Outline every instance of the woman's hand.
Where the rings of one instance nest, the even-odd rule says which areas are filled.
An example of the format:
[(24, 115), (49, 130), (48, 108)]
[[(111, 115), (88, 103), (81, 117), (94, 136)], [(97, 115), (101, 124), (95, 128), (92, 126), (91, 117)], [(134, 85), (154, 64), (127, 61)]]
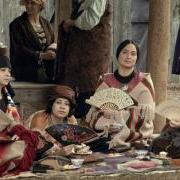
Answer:
[(46, 141), (54, 143), (56, 143), (56, 141), (49, 133), (45, 132), (43, 132), (43, 135)]
[(19, 136), (15, 134), (11, 139), (16, 141), (20, 139), (20, 137)]
[(61, 155), (62, 153), (61, 154), (62, 150), (62, 145), (59, 143), (54, 143), (53, 146), (54, 147), (52, 147), (47, 151), (45, 152), (49, 155)]
[(72, 116), (68, 117), (67, 120), (68, 124), (78, 125), (76, 124), (78, 124), (77, 120), (73, 114)]
[(115, 111), (113, 110), (104, 109), (100, 111), (103, 113), (103, 114), (105, 118), (109, 119), (114, 118), (115, 114)]
[(105, 110), (101, 110), (101, 111), (103, 114), (105, 118), (110, 119), (115, 119), (113, 120), (120, 119), (118, 118), (122, 116), (122, 111), (124, 110), (118, 110), (120, 111), (116, 110), (104, 109)]
[(56, 57), (56, 53), (55, 52), (51, 50), (46, 50), (48, 51), (42, 52), (40, 54), (40, 58), (44, 60), (54, 60)]
[(116, 110), (101, 110), (101, 111), (103, 114), (105, 118), (114, 120), (116, 123), (119, 123), (123, 125), (123, 126), (126, 125), (126, 121), (129, 117), (129, 111), (123, 109), (118, 111)]
[(66, 146), (63, 147), (61, 144), (55, 143), (53, 147), (49, 150), (48, 149), (47, 154), (54, 155), (68, 156), (69, 155), (73, 153), (75, 153), (74, 146), (74, 144)]
[(65, 146), (61, 149), (63, 150), (63, 155), (67, 156), (71, 154), (75, 153), (75, 145), (73, 144)]
[(68, 32), (70, 28), (70, 27), (74, 26), (74, 20), (70, 19), (66, 19), (68, 20), (64, 21), (63, 26), (65, 32)]

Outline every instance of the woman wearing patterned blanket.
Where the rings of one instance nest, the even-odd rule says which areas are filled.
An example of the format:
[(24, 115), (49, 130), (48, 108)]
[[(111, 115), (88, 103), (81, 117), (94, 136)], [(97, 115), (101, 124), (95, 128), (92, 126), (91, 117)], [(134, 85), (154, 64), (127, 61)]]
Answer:
[[(108, 148), (118, 147), (120, 145), (130, 146), (132, 142), (150, 137), (153, 132), (154, 106), (155, 106), (154, 97), (154, 89), (152, 81), (149, 73), (136, 72), (135, 66), (139, 57), (139, 49), (135, 42), (130, 40), (126, 40), (121, 43), (117, 49), (116, 55), (118, 62), (118, 69), (114, 73), (104, 74), (103, 81), (100, 85), (97, 90), (98, 91), (102, 89), (113, 87), (114, 88), (119, 88), (124, 91), (132, 97), (138, 104), (132, 107), (124, 109), (120, 111), (106, 110), (102, 110), (92, 107), (88, 113), (86, 119), (90, 127), (96, 130), (103, 130), (108, 126), (111, 136), (111, 140)], [(121, 130), (114, 132), (111, 131), (111, 125), (118, 123), (123, 125)]]
[(35, 157), (36, 152), (36, 148), (38, 144), (38, 138), (37, 133), (31, 131), (24, 128), (20, 123), (20, 118), (11, 96), (10, 92), (8, 87), (11, 75), (10, 73), (11, 67), (8, 58), (0, 53), (0, 111), (1, 109), (0, 116), (0, 176), (6, 175), (8, 173), (16, 174), (22, 171), (29, 170)]

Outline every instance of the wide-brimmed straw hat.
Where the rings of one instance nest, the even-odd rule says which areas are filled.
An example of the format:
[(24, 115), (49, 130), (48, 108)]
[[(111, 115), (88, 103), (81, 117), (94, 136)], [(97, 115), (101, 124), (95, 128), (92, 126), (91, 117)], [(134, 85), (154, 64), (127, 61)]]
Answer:
[[(42, 8), (42, 10), (45, 6), (45, 0), (30, 0), (37, 4), (41, 6)], [(19, 4), (20, 2), (20, 5), (25, 5), (25, 4), (27, 0), (20, 0)]]
[(11, 69), (11, 66), (10, 61), (8, 57), (3, 55), (4, 56), (0, 56), (0, 68), (7, 68)]

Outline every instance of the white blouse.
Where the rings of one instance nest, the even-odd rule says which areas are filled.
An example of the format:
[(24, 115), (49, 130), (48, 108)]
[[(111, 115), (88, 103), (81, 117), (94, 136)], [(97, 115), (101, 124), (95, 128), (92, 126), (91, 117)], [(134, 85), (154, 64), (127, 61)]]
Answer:
[(82, 4), (79, 10), (79, 11), (84, 10), (82, 14), (75, 20), (75, 26), (83, 30), (90, 30), (97, 25), (100, 21), (100, 20), (104, 13), (106, 8), (106, 4), (107, 0), (85, 0)]

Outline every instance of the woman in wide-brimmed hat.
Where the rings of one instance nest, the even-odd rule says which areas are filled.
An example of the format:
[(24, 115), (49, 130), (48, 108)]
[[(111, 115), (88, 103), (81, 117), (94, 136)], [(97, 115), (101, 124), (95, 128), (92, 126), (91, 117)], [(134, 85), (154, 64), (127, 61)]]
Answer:
[(10, 58), (12, 66), (13, 74), (17, 81), (30, 81), (47, 82), (51, 82), (53, 77), (53, 72), (54, 62), (56, 55), (55, 51), (56, 47), (54, 43), (54, 33), (49, 22), (39, 14), (44, 9), (45, 5), (45, 0), (20, 0), (20, 5), (25, 6), (26, 11), (22, 15), (18, 17), (10, 23)]
[(51, 125), (56, 124), (64, 123), (77, 124), (77, 121), (71, 121), (75, 119), (76, 118), (72, 118), (73, 111), (75, 107), (75, 93), (70, 87), (66, 86), (59, 85), (52, 89), (51, 94), (52, 95), (49, 95), (46, 109), (37, 112), (30, 117), (31, 121), (30, 126), (32, 129), (37, 129), (41, 131), (41, 132), (45, 130), (44, 129)]
[(48, 134), (46, 133), (45, 129), (52, 125), (67, 123), (68, 124), (77, 124), (77, 121), (73, 115), (73, 113), (75, 106), (75, 92), (70, 87), (61, 85), (56, 85), (58, 86), (54, 87), (50, 93), (50, 95), (48, 98), (47, 106), (45, 110), (38, 111), (31, 115), (29, 119), (30, 124), (29, 124), (31, 129), (35, 131), (37, 131), (41, 134), (42, 138), (44, 137), (47, 141), (53, 143), (54, 145), (51, 152), (59, 151), (59, 153), (62, 149), (62, 146), (56, 141)]

